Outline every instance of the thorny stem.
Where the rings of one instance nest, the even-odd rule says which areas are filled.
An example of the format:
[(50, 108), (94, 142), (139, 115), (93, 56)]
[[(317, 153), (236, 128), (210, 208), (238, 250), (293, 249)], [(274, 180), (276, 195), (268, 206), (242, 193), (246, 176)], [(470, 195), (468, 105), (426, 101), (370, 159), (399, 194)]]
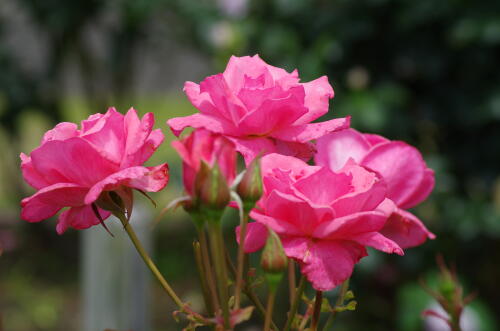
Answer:
[(220, 221), (208, 221), (208, 225), (210, 236), (210, 244), (215, 266), (220, 302), (222, 309), (225, 329), (230, 329), (229, 295), (228, 292), (228, 280), (223, 241), (222, 231)]
[(296, 291), (293, 303), (292, 304), (285, 326), (283, 330), (285, 331), (289, 331), (293, 323), (302, 295), (303, 292), (305, 288), (306, 282), (306, 280), (304, 276), (302, 276), (299, 282), (299, 285)]
[(311, 327), (311, 331), (317, 331), (318, 327), (321, 310), (322, 300), (322, 291), (316, 291), (316, 296), (314, 304), (314, 308), (312, 318)]
[(269, 331), (271, 326), (273, 311), (276, 295), (276, 290), (270, 290), (269, 293), (268, 297), (267, 306), (265, 317), (264, 331)]
[(243, 283), (244, 263), (245, 259), (244, 244), (245, 240), (248, 221), (248, 216), (249, 218), (248, 212), (244, 212), (244, 213), (240, 227), (240, 237), (238, 250), (237, 261), (237, 272), (236, 276), (235, 297), (235, 309), (239, 309), (240, 305), (240, 300), (242, 287)]
[(334, 309), (328, 318), (328, 319), (324, 326), (323, 331), (328, 331), (333, 323), (337, 313), (336, 308), (341, 305), (343, 304), (345, 296), (349, 287), (349, 279), (348, 279), (342, 283), (339, 294)]
[(135, 247), (137, 251), (147, 266), (158, 281), (164, 290), (168, 295), (174, 302), (182, 312), (192, 315), (196, 319), (204, 324), (208, 324), (208, 321), (200, 315), (194, 312), (189, 308), (187, 304), (183, 303), (176, 293), (174, 291), (158, 269), (142, 245), (135, 232), (124, 214), (118, 215), (117, 216), (120, 220), (124, 228)]

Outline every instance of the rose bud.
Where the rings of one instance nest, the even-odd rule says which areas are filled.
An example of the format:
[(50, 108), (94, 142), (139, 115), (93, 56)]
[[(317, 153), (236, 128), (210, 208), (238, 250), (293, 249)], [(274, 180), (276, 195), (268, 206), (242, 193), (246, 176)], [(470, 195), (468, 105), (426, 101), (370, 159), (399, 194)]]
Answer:
[(244, 209), (248, 212), (254, 207), (257, 201), (261, 198), (263, 191), (263, 187), (261, 173), (260, 161), (260, 157), (256, 157), (249, 165), (242, 179), (237, 187), (237, 192), (243, 202)]
[(217, 163), (211, 168), (206, 162), (202, 161), (200, 165), (200, 169), (195, 178), (195, 196), (197, 200), (196, 202), (202, 210), (204, 210), (208, 213), (214, 212), (222, 214), (222, 212), (228, 204), (230, 200), (230, 191), (227, 182)]
[(275, 291), (277, 288), (282, 277), (283, 272), (287, 269), (288, 265), (288, 259), (285, 253), (281, 242), (278, 236), (275, 232), (270, 229), (268, 229), (269, 234), (261, 257), (261, 266), (265, 273), (265, 276), (271, 291)]

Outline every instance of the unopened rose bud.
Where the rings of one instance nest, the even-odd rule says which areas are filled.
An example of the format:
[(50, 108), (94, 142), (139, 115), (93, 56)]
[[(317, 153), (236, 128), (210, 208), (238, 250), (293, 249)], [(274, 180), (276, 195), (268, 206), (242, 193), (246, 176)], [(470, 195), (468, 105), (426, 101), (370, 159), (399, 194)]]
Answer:
[(196, 202), (201, 209), (208, 211), (223, 211), (230, 201), (230, 191), (226, 180), (221, 171), (219, 166), (216, 164), (212, 168), (202, 160), (200, 167), (200, 169), (196, 176), (195, 183), (195, 194)]
[(262, 195), (263, 191), (263, 187), (261, 173), (260, 161), (260, 157), (256, 157), (249, 165), (242, 179), (237, 187), (237, 192), (243, 202), (244, 207), (247, 212), (251, 210), (255, 205)]
[(269, 233), (261, 258), (261, 266), (265, 273), (266, 278), (271, 291), (276, 290), (282, 277), (283, 273), (288, 267), (288, 258), (285, 253), (279, 237), (275, 232), (269, 229)]

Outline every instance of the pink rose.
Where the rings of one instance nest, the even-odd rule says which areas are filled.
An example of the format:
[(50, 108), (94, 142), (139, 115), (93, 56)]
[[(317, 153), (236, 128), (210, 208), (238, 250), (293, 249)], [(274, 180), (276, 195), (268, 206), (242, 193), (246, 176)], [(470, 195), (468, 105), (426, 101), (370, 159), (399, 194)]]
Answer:
[[(154, 167), (143, 167), (143, 163), (147, 161), (165, 138), (159, 129), (153, 131), (154, 117), (152, 113), (148, 113), (140, 120), (133, 108), (124, 116), (111, 107), (105, 114), (95, 114), (81, 122), (81, 130), (75, 123), (61, 122), (53, 129), (45, 133), (40, 146), (33, 150), (30, 156), (21, 153), (21, 168), (25, 181), (39, 191), (22, 201), (21, 217), (30, 222), (38, 222), (53, 216), (64, 207), (69, 207), (60, 214), (56, 230), (61, 235), (69, 226), (78, 229), (85, 229), (100, 222), (92, 209), (92, 205), (103, 191), (122, 191), (127, 188), (156, 192), (165, 187), (168, 181), (168, 165), (164, 164)], [(98, 208), (99, 213), (104, 220), (111, 213)]]
[(197, 129), (188, 136), (181, 140), (172, 142), (172, 147), (176, 150), (183, 160), (183, 181), (186, 192), (193, 197), (194, 191), (194, 184), (196, 175), (200, 169), (201, 160), (212, 166), (216, 163), (218, 164), (224, 177), (230, 186), (236, 175), (236, 152), (233, 143), (221, 135), (202, 129)]
[(395, 207), (392, 201), (386, 198), (387, 189), (384, 182), (376, 174), (356, 165), (348, 165), (338, 172), (334, 172), (326, 167), (310, 166), (297, 158), (270, 153), (262, 158), (262, 169), (264, 188), (264, 195), (250, 215), (256, 222), (249, 224), (249, 231), (245, 241), (246, 250), (251, 251), (261, 248), (266, 239), (266, 230), (264, 226), (268, 226), (280, 236), (286, 255), (298, 261), (303, 272), (316, 290), (330, 290), (348, 278), (352, 273), (355, 264), (367, 254), (365, 246), (369, 246), (388, 253), (404, 254), (402, 250), (396, 243), (379, 233)]
[(428, 197), (434, 186), (434, 171), (428, 168), (419, 151), (415, 148), (401, 141), (391, 141), (381, 136), (370, 134), (362, 134), (352, 128), (339, 132), (333, 133), (318, 140), (317, 145), (318, 152), (315, 157), (316, 164), (326, 166), (335, 171), (343, 167), (349, 159), (354, 160), (357, 164), (376, 172), (382, 176), (387, 184), (387, 197), (393, 201), (398, 207), (391, 216), (381, 233), (395, 241), (403, 248), (413, 247), (422, 244), (427, 238), (434, 239), (435, 235), (428, 231), (421, 221), (414, 215), (404, 210), (416, 206)]
[(191, 102), (200, 112), (190, 116), (171, 119), (167, 122), (176, 136), (186, 127), (203, 128), (225, 135), (235, 143), (237, 149), (244, 157), (247, 164), (261, 151), (268, 153), (276, 152), (308, 159), (312, 157), (315, 148), (309, 142), (333, 131), (349, 127), (349, 118), (334, 119), (329, 121), (311, 124), (312, 121), (327, 113), (330, 99), (335, 94), (325, 75), (309, 83), (299, 83), (298, 71), (289, 72), (267, 64), (256, 55), (252, 57), (232, 57), (223, 73), (208, 77), (199, 84), (189, 82), (185, 83), (184, 90)]

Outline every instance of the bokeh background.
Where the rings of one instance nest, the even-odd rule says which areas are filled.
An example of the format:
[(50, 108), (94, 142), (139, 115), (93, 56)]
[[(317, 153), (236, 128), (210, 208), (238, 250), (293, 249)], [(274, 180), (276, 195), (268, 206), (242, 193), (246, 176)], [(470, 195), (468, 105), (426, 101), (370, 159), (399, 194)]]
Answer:
[[(168, 143), (174, 138), (164, 123), (168, 118), (195, 112), (181, 91), (185, 80), (199, 81), (206, 76), (222, 71), (230, 55), (258, 55), (270, 64), (292, 70), (297, 67), (303, 82), (327, 74), (336, 92), (327, 118), (352, 115), (353, 128), (406, 141), (418, 147), (436, 174), (436, 187), (430, 199), (414, 210), (438, 238), (420, 247), (408, 250), (405, 257), (389, 256), (372, 252), (355, 270), (352, 284), (358, 303), (357, 311), (342, 314), (336, 324), (337, 330), (423, 330), (420, 312), (432, 302), (418, 284), (420, 277), (432, 282), (436, 274), (435, 254), (442, 253), (447, 261), (454, 263), (467, 292), (477, 291), (478, 296), (470, 308), (474, 330), (497, 330), (500, 320), (500, 161), (500, 1), (424, 0), (254, 0), (0, 0), (0, 243), (4, 251), (0, 259), (0, 331), (80, 330), (82, 323), (81, 258), (82, 242), (79, 232), (70, 230), (61, 237), (55, 234), (55, 219), (31, 225), (19, 219), (19, 201), (34, 192), (20, 178), (18, 153), (34, 149), (45, 131), (60, 121), (79, 121), (112, 105), (123, 112), (133, 105), (140, 113), (155, 112), (158, 124), (168, 137), (151, 164), (166, 160), (171, 164), (173, 180), (163, 193), (152, 195), (161, 206), (181, 194), (179, 161)], [(194, 230), (183, 211), (170, 214), (154, 229), (153, 249), (160, 267), (184, 297), (200, 301), (191, 249)], [(181, 330), (169, 314), (173, 306), (154, 283), (151, 287), (152, 330)], [(283, 320), (285, 303), (277, 309), (276, 321)], [(226, 228), (230, 242), (233, 223)]]

